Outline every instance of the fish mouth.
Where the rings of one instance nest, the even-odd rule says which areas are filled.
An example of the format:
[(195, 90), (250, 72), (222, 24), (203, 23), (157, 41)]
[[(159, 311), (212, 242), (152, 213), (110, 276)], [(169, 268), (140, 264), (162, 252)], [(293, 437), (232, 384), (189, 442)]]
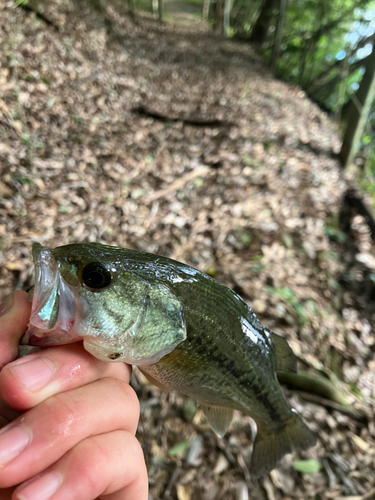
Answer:
[(75, 308), (75, 297), (70, 287), (63, 279), (60, 272), (59, 264), (54, 257), (50, 249), (35, 242), (32, 251), (35, 269), (35, 286), (29, 291), (29, 298), (32, 299), (32, 309), (28, 328), (21, 340), (21, 345), (41, 346), (45, 346), (69, 343), (78, 340), (77, 337), (73, 338), (72, 329), (74, 325)]

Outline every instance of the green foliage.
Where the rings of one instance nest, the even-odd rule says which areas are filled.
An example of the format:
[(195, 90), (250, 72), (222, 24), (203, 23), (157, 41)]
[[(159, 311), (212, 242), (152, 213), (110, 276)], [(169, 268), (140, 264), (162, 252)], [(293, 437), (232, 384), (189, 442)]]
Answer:
[(64, 206), (62, 205), (58, 207), (58, 212), (61, 213), (67, 213), (69, 212), (69, 208), (68, 206)]
[(236, 30), (229, 26), (229, 27), (226, 28), (226, 36), (227, 38), (231, 38), (236, 34)]
[(303, 460), (297, 461), (293, 463), (293, 468), (297, 471), (302, 473), (303, 474), (311, 474), (319, 472), (322, 466), (322, 465), (319, 461), (312, 459), (308, 460)]
[[(203, 2), (202, 0), (188, 0), (188, 2), (189, 3), (190, 3), (201, 6)], [(177, 0), (178, 1), (186, 3), (187, 1), (187, 0)], [(176, 0), (174, 0), (172, 0), (174, 1)]]
[[(335, 113), (337, 119), (341, 121), (344, 129), (346, 122), (346, 112), (352, 99), (354, 103), (359, 100), (355, 94), (362, 81), (374, 41), (375, 17), (375, 0), (294, 0), (290, 0), (288, 4), (276, 72), (283, 79), (297, 84), (315, 101), (325, 109)], [(261, 44), (259, 48), (264, 58), (269, 62), (275, 41), (275, 35), (279, 12), (279, 2), (275, 1), (251, 2), (252, 6), (245, 0), (234, 0), (231, 18), (231, 25), (242, 38), (251, 38), (252, 33), (256, 33), (254, 40)], [(362, 184), (375, 200), (375, 102), (362, 140), (360, 152), (369, 173)], [(329, 238), (342, 242), (344, 239), (342, 234), (334, 228), (326, 227), (326, 233)], [(255, 166), (251, 158), (247, 156), (242, 159), (244, 165)], [(271, 146), (267, 140), (264, 144), (265, 151)], [(258, 18), (263, 21), (257, 24)], [(257, 35), (260, 29), (262, 36)]]
[(257, 162), (254, 158), (248, 155), (245, 155), (242, 159), (242, 160), (245, 165), (250, 166), (256, 169), (261, 169), (262, 167), (262, 165)]
[(258, 255), (251, 257), (249, 260), (253, 262), (259, 262), (263, 259), (263, 255)]
[(134, 199), (136, 199), (143, 195), (145, 193), (144, 189), (140, 188), (136, 188), (133, 192), (132, 190), (131, 197)]
[(292, 248), (293, 246), (293, 240), (289, 234), (284, 233), (283, 235), (282, 233), (282, 238), (284, 245), (288, 248)]
[(172, 447), (169, 451), (169, 455), (172, 456), (180, 456), (184, 454), (188, 447), (189, 443), (188, 439), (178, 443)]
[(251, 2), (248, 0), (234, 0), (232, 9), (231, 14), (231, 25), (233, 29), (237, 32), (243, 33), (247, 34), (251, 32), (253, 24), (257, 18), (258, 12), (263, 2), (262, 0), (252, 0)]
[[(290, 0), (287, 10), (280, 55), (278, 62), (277, 72), (284, 79), (298, 84), (322, 105), (331, 110), (340, 105), (339, 98), (340, 82), (345, 82), (344, 102), (348, 101), (350, 94), (354, 93), (361, 80), (363, 73), (359, 59), (366, 54), (358, 51), (371, 41), (372, 30), (371, 25), (374, 15), (370, 13), (375, 7), (375, 0), (311, 0)], [(232, 27), (236, 28), (238, 34), (249, 36), (254, 28), (262, 3), (254, 2), (252, 8), (244, 6), (249, 3), (243, 0), (235, 0), (232, 12)], [(275, 2), (271, 15), (266, 39), (261, 48), (264, 58), (270, 59), (273, 45), (278, 14), (278, 2)]]
[[(332, 106), (337, 100), (338, 84), (344, 74), (345, 66), (345, 55), (355, 46), (348, 40), (348, 33), (355, 31), (353, 27), (355, 20), (359, 23), (363, 16), (363, 8), (370, 6), (373, 2), (366, 0), (333, 0), (329, 3), (324, 0), (293, 0), (287, 12), (287, 17), (285, 25), (282, 52), (278, 68), (281, 76), (302, 85), (308, 92), (314, 92), (322, 104)], [(315, 88), (317, 83), (328, 86), (329, 90), (328, 96), (323, 93), (319, 99), (320, 89)], [(348, 83), (352, 84), (359, 80), (357, 76)], [(339, 76), (339, 81), (335, 81), (335, 76)], [(324, 102), (328, 98), (328, 103)]]
[(135, 8), (138, 10), (149, 11), (151, 11), (151, 1), (149, 0), (136, 0), (135, 4)]
[(20, 184), (25, 185), (27, 184), (28, 185), (32, 187), (36, 185), (35, 184), (31, 178), (26, 176), (22, 174), (17, 173), (15, 176), (15, 178)]
[[(362, 139), (362, 145), (360, 155), (363, 161), (361, 167), (358, 171), (357, 178), (358, 183), (363, 190), (367, 192), (370, 196), (373, 207), (375, 207), (375, 116), (374, 112), (370, 117), (367, 129)], [(374, 127), (371, 130), (371, 118), (373, 121)]]
[(192, 422), (197, 411), (197, 405), (195, 401), (189, 398), (185, 398), (183, 403), (182, 414), (183, 417), (186, 422)]
[(216, 274), (216, 269), (213, 267), (208, 267), (206, 271), (206, 275), (207, 273), (209, 276), (214, 277)]
[(346, 240), (346, 235), (335, 227), (329, 226), (331, 225), (327, 225), (323, 228), (325, 233), (331, 240), (335, 240), (342, 243)]
[(300, 302), (294, 291), (288, 288), (276, 287), (271, 287), (267, 286), (263, 288), (271, 295), (275, 297), (282, 303), (286, 304), (288, 310), (292, 312), (293, 316), (295, 316), (299, 324), (302, 326), (310, 322), (311, 318), (315, 317), (318, 313), (318, 309), (316, 304), (313, 300), (309, 299), (303, 303)]
[(27, 145), (30, 144), (31, 140), (30, 134), (26, 133), (24, 134), (23, 134), (21, 138), (22, 142), (22, 143)]
[(261, 265), (256, 265), (250, 266), (249, 270), (252, 272), (256, 273), (260, 273), (264, 271), (265, 267), (266, 266), (259, 264)]

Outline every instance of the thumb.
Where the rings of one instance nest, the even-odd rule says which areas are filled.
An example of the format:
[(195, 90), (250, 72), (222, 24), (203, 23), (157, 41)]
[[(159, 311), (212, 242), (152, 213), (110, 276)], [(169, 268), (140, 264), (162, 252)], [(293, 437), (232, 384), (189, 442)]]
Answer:
[(28, 300), (28, 293), (21, 291), (16, 291), (6, 298), (4, 302), (0, 304), (0, 369), (8, 363), (17, 358), (19, 342), (23, 334), (25, 333), (30, 316), (31, 310), (31, 304)]

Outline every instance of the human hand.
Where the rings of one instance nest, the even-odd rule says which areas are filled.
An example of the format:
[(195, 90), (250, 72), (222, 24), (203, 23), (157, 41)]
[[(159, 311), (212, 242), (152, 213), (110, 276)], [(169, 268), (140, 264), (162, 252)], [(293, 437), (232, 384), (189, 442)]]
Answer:
[(84, 350), (81, 343), (48, 348), (12, 362), (17, 357), (19, 341), (26, 329), (30, 314), (30, 305), (25, 292), (14, 292), (12, 301), (0, 305), (0, 369), (0, 426), (10, 422), (0, 430), (0, 500), (95, 500), (98, 496), (102, 500), (147, 500), (147, 473), (141, 448), (135, 436), (139, 415), (139, 402), (129, 383), (131, 367), (123, 363), (107, 363), (97, 360)]

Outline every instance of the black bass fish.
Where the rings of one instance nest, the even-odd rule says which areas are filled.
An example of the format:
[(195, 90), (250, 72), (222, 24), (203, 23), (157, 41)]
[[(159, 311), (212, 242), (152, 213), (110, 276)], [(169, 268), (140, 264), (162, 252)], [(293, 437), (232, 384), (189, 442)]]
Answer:
[(47, 346), (65, 344), (81, 340), (86, 350), (101, 360), (123, 362), (138, 366), (152, 382), (167, 391), (177, 391), (198, 401), (210, 425), (219, 437), (223, 436), (230, 425), (234, 408), (252, 417), (257, 424), (257, 434), (254, 442), (251, 467), (256, 476), (264, 475), (274, 468), (279, 460), (293, 449), (304, 450), (315, 444), (315, 437), (294, 409), (290, 407), (284, 397), (276, 377), (278, 371), (296, 371), (296, 360), (287, 342), (281, 337), (261, 325), (252, 311), (235, 292), (195, 269), (174, 260), (147, 253), (96, 244), (73, 244), (50, 249), (34, 243), (33, 252), (36, 274), (30, 323), (21, 343), (36, 346)]

